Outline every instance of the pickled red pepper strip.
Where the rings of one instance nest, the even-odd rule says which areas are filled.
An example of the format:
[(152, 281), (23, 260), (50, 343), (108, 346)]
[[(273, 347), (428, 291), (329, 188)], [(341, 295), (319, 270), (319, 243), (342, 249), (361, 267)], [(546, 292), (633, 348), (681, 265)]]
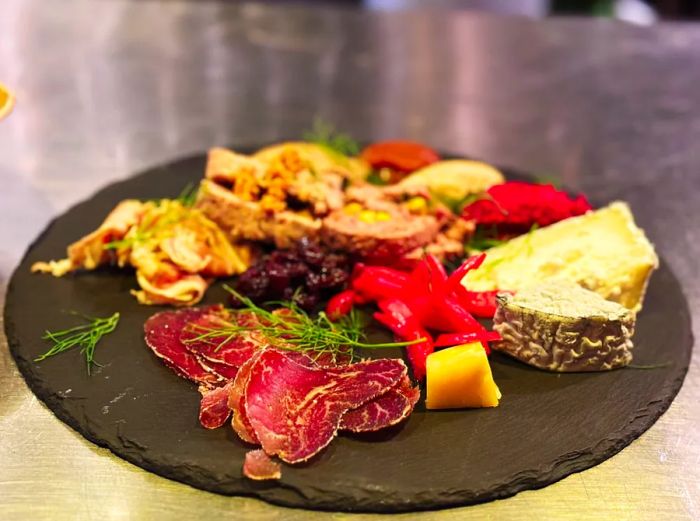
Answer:
[[(350, 289), (335, 296), (327, 306), (328, 317), (336, 318), (349, 312), (354, 304), (376, 301), (380, 311), (374, 314), (375, 319), (392, 331), (398, 339), (405, 341), (424, 340), (407, 347), (407, 354), (416, 378), (421, 379), (425, 373), (426, 357), (433, 352), (435, 345), (428, 329), (454, 335), (461, 335), (465, 338), (481, 342), (488, 354), (489, 350), (487, 342), (497, 338), (475, 319), (473, 315), (492, 317), (495, 310), (495, 292), (475, 292), (466, 290), (461, 283), (465, 275), (482, 264), (485, 257), (483, 253), (466, 261), (449, 276), (443, 266), (434, 256), (428, 255), (418, 263), (410, 273), (382, 266), (360, 266), (355, 270), (351, 279)], [(442, 341), (447, 341), (448, 337), (441, 335)]]
[[(445, 347), (465, 344), (473, 342), (482, 342), (482, 343), (501, 340), (500, 334), (494, 331), (483, 331), (485, 332), (465, 333), (458, 333), (442, 334), (437, 337), (434, 343), (434, 347)], [(491, 351), (486, 344), (485, 347), (487, 354)]]
[(356, 293), (352, 290), (346, 290), (334, 295), (329, 301), (326, 310), (327, 316), (332, 320), (336, 320), (341, 317), (347, 315), (352, 309), (356, 299)]
[(381, 312), (374, 315), (377, 319), (391, 330), (399, 338), (406, 341), (423, 339), (423, 341), (406, 347), (406, 351), (413, 370), (415, 378), (420, 380), (424, 378), (426, 370), (426, 357), (434, 351), (434, 347), (432, 337), (419, 323), (406, 303), (398, 299), (388, 299), (378, 302)]

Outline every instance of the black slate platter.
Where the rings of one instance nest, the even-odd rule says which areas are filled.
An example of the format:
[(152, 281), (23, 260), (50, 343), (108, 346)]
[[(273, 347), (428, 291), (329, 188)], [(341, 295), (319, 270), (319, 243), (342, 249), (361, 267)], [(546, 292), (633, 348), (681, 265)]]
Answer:
[[(639, 316), (636, 337), (635, 364), (669, 364), (651, 370), (627, 369), (605, 373), (559, 375), (542, 372), (494, 354), (491, 359), (495, 379), (504, 395), (500, 407), (492, 409), (427, 412), (420, 406), (402, 427), (375, 437), (339, 437), (321, 454), (305, 465), (284, 468), (280, 482), (252, 482), (241, 477), (241, 465), (247, 448), (228, 427), (210, 432), (199, 426), (197, 418), (199, 395), (192, 384), (177, 377), (149, 352), (142, 339), (142, 324), (158, 308), (139, 306), (128, 291), (136, 286), (133, 273), (108, 269), (57, 279), (28, 272), (32, 262), (63, 257), (66, 245), (92, 230), (118, 201), (127, 198), (173, 197), (203, 174), (205, 159), (203, 155), (170, 163), (108, 187), (56, 219), (31, 247), (10, 281), (6, 300), (5, 327), (13, 357), (33, 392), (62, 420), (90, 440), (141, 467), (165, 477), (221, 494), (255, 496), (277, 504), (323, 510), (390, 512), (435, 509), (505, 498), (525, 489), (539, 488), (610, 458), (646, 430), (665, 411), (680, 388), (689, 363), (692, 338), (688, 308), (678, 282), (664, 261), (652, 278), (643, 312)], [(121, 312), (119, 328), (99, 344), (96, 359), (104, 365), (88, 377), (81, 354), (72, 351), (36, 364), (34, 358), (48, 349), (41, 337), (43, 331), (62, 329), (76, 323), (67, 310), (98, 316)], [(207, 293), (206, 302), (222, 301), (224, 293), (216, 286)]]

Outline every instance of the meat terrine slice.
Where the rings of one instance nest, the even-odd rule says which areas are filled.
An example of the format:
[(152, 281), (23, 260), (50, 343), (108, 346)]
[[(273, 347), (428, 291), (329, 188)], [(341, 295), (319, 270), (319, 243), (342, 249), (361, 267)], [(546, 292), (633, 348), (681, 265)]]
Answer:
[(631, 339), (636, 321), (634, 312), (617, 303), (603, 299), (600, 295), (569, 281), (558, 280), (546, 282), (523, 290), (514, 295), (500, 293), (497, 299), (498, 306), (494, 319), (494, 330), (501, 334), (502, 340), (491, 345), (494, 349), (508, 354), (523, 362), (541, 369), (558, 372), (601, 371), (626, 366), (631, 362), (633, 344)]

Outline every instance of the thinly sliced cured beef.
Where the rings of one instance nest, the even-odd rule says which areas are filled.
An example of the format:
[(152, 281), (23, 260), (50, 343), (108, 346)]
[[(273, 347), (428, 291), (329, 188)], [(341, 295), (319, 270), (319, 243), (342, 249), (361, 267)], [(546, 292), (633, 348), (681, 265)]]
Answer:
[(240, 367), (229, 393), (228, 406), (233, 413), (232, 426), (233, 429), (243, 441), (253, 444), (258, 444), (258, 439), (256, 434), (248, 419), (246, 408), (245, 391), (249, 381), (252, 367), (256, 362), (262, 351), (254, 353), (251, 358)]
[(198, 383), (210, 386), (217, 386), (224, 383), (224, 379), (203, 367), (196, 356), (187, 350), (180, 340), (180, 335), (184, 327), (190, 322), (211, 311), (212, 307), (206, 307), (160, 312), (150, 317), (144, 324), (145, 339), (146, 343), (155, 354), (164, 361), (167, 366), (183, 377)]
[(267, 455), (276, 455), (285, 462), (295, 463), (307, 460), (327, 446), (336, 434), (342, 417), (348, 410), (356, 408), (378, 396), (395, 386), (406, 376), (407, 370), (403, 361), (395, 359), (370, 360), (335, 368), (312, 368), (298, 363), (278, 349), (266, 349), (259, 354), (249, 368), (247, 383), (244, 387), (244, 408), (247, 419)]
[(247, 452), (245, 458), (243, 468), (243, 474), (250, 479), (258, 480), (281, 479), (281, 465), (277, 462), (273, 461), (263, 450), (258, 449)]
[[(258, 437), (248, 419), (246, 408), (246, 399), (245, 392), (249, 379), (251, 370), (261, 352), (258, 351), (245, 363), (240, 367), (233, 384), (229, 397), (229, 407), (233, 412), (232, 428), (239, 436), (243, 441), (253, 444), (259, 444)], [(297, 351), (293, 351), (289, 350), (285, 351), (280, 350), (291, 360), (308, 367), (323, 367), (307, 355)], [(331, 360), (324, 358), (321, 363), (331, 363)]]
[(383, 394), (356, 408), (348, 411), (343, 415), (340, 426), (340, 430), (349, 431), (358, 433), (375, 431), (395, 425), (407, 418), (411, 413), (420, 397), (420, 392), (419, 388), (412, 386), (410, 379), (407, 375), (398, 385)]
[(202, 426), (208, 429), (215, 429), (223, 426), (231, 415), (231, 411), (228, 405), (228, 398), (230, 389), (233, 385), (232, 381), (223, 386), (213, 389), (209, 389), (203, 386), (199, 388), (202, 394), (202, 398), (200, 403), (199, 420)]
[(216, 362), (197, 356), (197, 358), (201, 366), (206, 370), (222, 378), (223, 380), (228, 381), (234, 379), (237, 373), (238, 368), (234, 366)]
[(237, 332), (233, 335), (227, 335), (211, 336), (205, 339), (197, 339), (214, 328), (219, 328), (231, 325), (246, 327), (255, 327), (260, 324), (254, 314), (242, 312), (231, 314), (219, 309), (212, 313), (204, 314), (192, 321), (184, 329), (180, 337), (188, 351), (196, 355), (216, 363), (239, 367), (245, 363), (253, 354), (257, 350), (263, 346), (263, 336), (255, 330)]

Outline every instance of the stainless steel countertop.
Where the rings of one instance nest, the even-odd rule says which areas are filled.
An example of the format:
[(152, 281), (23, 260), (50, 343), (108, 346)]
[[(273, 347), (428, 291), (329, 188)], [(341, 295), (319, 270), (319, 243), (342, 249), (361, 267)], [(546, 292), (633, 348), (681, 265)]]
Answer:
[[(700, 27), (668, 23), (652, 28), (638, 28), (603, 20), (536, 21), (471, 14), (361, 13), (337, 9), (168, 1), (4, 0), (0, 9), (0, 80), (17, 92), (15, 112), (0, 124), (0, 276), (3, 286), (26, 247), (52, 217), (105, 184), (153, 164), (221, 144), (258, 143), (301, 134), (318, 115), (361, 139), (404, 137), (529, 171), (551, 174), (597, 198), (623, 198), (655, 218), (640, 222), (683, 282), (693, 313), (695, 335), (700, 337), (700, 280), (697, 276), (700, 235)], [(209, 519), (343, 519), (357, 516), (284, 509), (252, 499), (220, 497), (149, 474), (90, 444), (55, 418), (28, 390), (2, 341), (0, 356), (0, 509), (1, 519), (142, 519), (199, 517)], [(429, 519), (700, 519), (700, 362), (696, 356), (680, 394), (666, 414), (647, 433), (609, 461), (546, 488), (488, 504), (424, 514)]]

